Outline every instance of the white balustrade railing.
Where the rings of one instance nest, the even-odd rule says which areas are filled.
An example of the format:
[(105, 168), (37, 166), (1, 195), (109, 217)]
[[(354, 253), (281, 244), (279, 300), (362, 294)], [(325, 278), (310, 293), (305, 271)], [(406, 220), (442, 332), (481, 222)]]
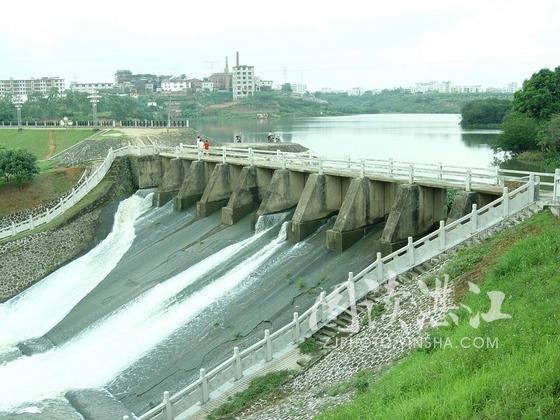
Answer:
[(331, 157), (322, 157), (310, 152), (301, 152), (297, 153), (234, 147), (212, 147), (207, 151), (200, 151), (197, 146), (180, 144), (176, 147), (136, 146), (128, 145), (115, 150), (110, 150), (102, 165), (57, 205), (36, 216), (31, 216), (28, 220), (13, 224), (9, 227), (0, 229), (0, 239), (13, 236), (49, 222), (70, 208), (96, 186), (107, 173), (115, 157), (127, 155), (144, 156), (158, 154), (171, 155), (177, 158), (182, 157), (216, 161), (224, 163), (236, 163), (265, 166), (272, 168), (324, 173), (333, 173), (353, 177), (386, 178), (409, 182), (437, 182), (446, 186), (465, 189), (469, 191), (476, 185), (504, 186), (508, 181), (525, 182), (530, 173), (540, 177), (539, 187), (544, 194), (552, 194), (552, 200), (557, 202), (560, 197), (560, 170), (553, 173), (541, 173), (491, 168), (473, 168), (445, 165), (441, 163), (433, 164), (402, 162), (392, 160), (358, 159)]
[(269, 167), (275, 169), (288, 169), (300, 171), (335, 174), (353, 177), (369, 177), (373, 179), (392, 179), (411, 183), (416, 182), (435, 182), (449, 187), (460, 188), (470, 191), (473, 187), (496, 186), (504, 186), (507, 181), (525, 182), (530, 173), (541, 177), (540, 188), (546, 191), (552, 191), (555, 181), (555, 173), (533, 172), (512, 170), (489, 167), (485, 168), (467, 167), (447, 165), (440, 163), (431, 164), (396, 161), (392, 159), (383, 160), (373, 159), (357, 159), (319, 156), (311, 152), (287, 152), (234, 147), (212, 147), (206, 152), (199, 151), (196, 146), (182, 144), (175, 148), (159, 148), (158, 152), (164, 154), (171, 154), (175, 157), (195, 158), (201, 160), (219, 161), (223, 163), (245, 164)]
[(538, 177), (531, 175), (528, 182), (511, 192), (505, 186), (501, 197), (479, 209), (474, 204), (471, 213), (447, 225), (441, 220), (439, 229), (416, 241), (409, 237), (408, 244), (396, 251), (382, 258), (379, 252), (374, 262), (356, 275), (350, 272), (347, 280), (337, 287), (328, 295), (323, 291), (313, 306), (301, 315), (294, 313), (293, 321), (273, 333), (266, 329), (263, 339), (241, 352), (236, 346), (231, 357), (209, 372), (201, 368), (198, 380), (171, 396), (165, 391), (163, 402), (139, 417), (138, 420), (167, 420), (188, 412), (194, 413), (199, 407), (210, 399), (210, 394), (240, 379), (248, 369), (267, 362), (293, 348), (305, 338), (310, 336), (339, 315), (348, 310), (355, 314), (356, 303), (370, 292), (375, 291), (388, 281), (418, 265), (430, 260), (442, 252), (451, 249), (476, 234), (497, 224), (509, 216), (516, 214), (535, 202), (535, 190), (538, 186)]
[(17, 223), (13, 223), (8, 227), (0, 229), (0, 239), (8, 238), (33, 229), (49, 222), (61, 215), (72, 207), (98, 185), (108, 172), (116, 156), (130, 155), (152, 155), (156, 153), (154, 146), (139, 147), (130, 145), (114, 150), (110, 149), (105, 159), (85, 180), (81, 178), (79, 182), (68, 195), (63, 198), (55, 205), (49, 208), (39, 215), (32, 215), (27, 220)]

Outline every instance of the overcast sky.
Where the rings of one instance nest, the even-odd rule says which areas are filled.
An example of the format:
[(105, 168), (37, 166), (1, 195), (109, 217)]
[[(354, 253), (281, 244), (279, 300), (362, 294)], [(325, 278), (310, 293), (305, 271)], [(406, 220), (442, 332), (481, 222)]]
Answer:
[(64, 78), (68, 87), (70, 82), (113, 82), (116, 70), (165, 75), (185, 74), (189, 77), (201, 78), (223, 70), (228, 56), (230, 69), (235, 63), (237, 50), (240, 55), (240, 64), (254, 66), (256, 75), (276, 83), (305, 83), (312, 92), (326, 87), (346, 90), (357, 86), (367, 90), (411, 86), (417, 82), (450, 81), (455, 85), (481, 85), (485, 87), (504, 87), (511, 82), (521, 83), (542, 68), (553, 69), (560, 65), (560, 2), (556, 0), (467, 0), (391, 0), (380, 2), (353, 0), (330, 2), (288, 0), (273, 2), (248, 0), (243, 2), (170, 0), (162, 2), (125, 2), (117, 0), (98, 0), (85, 2), (31, 0), (3, 2), (0, 29), (1, 66), (0, 79), (56, 76)]

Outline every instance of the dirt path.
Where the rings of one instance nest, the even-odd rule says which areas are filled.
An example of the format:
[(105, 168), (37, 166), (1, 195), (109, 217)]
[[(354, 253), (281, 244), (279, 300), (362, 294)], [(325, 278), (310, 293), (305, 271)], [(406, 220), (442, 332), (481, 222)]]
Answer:
[(55, 139), (54, 138), (54, 130), (49, 130), (48, 133), (48, 138), (49, 146), (47, 154), (45, 157), (45, 159), (49, 159), (53, 154), (56, 149)]

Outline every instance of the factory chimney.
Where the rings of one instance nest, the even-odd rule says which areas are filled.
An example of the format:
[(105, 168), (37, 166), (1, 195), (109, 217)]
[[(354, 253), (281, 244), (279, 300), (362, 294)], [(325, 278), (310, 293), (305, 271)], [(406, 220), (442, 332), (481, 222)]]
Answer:
[(239, 52), (236, 52), (236, 65), (238, 68), (239, 64)]
[(225, 72), (224, 70), (225, 76), (225, 90), (228, 91), (229, 91), (230, 87), (229, 70), (228, 63), (228, 58), (226, 55), (225, 60)]

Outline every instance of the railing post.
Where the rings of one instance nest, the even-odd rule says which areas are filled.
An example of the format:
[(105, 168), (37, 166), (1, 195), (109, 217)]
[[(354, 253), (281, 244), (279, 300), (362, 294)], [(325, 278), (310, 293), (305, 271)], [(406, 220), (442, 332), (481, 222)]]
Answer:
[(325, 322), (327, 318), (327, 311), (326, 292), (324, 291), (322, 291), (320, 295), (321, 315), (321, 322)]
[(377, 252), (377, 256), (376, 260), (377, 266), (376, 265), (378, 279), (378, 283), (381, 284), (383, 283), (384, 275), (383, 264), (382, 257), (380, 252)]
[(320, 156), (319, 158), (318, 165), (318, 173), (319, 175), (323, 175), (323, 161)]
[(407, 249), (407, 253), (409, 257), (409, 263), (410, 267), (414, 267), (415, 265), (415, 257), (414, 252), (413, 237), (411, 236), (408, 237)]
[(361, 161), (360, 174), (360, 178), (364, 178), (365, 174), (365, 160), (362, 159)]
[(200, 395), (201, 401), (200, 399), (201, 404), (203, 404), (209, 400), (209, 396), (208, 381), (205, 373), (205, 369), (201, 368), (199, 373), (201, 382), (200, 386), (201, 396)]
[(283, 152), (282, 154), (282, 169), (285, 170), (286, 170), (287, 166), (286, 161), (286, 156)]
[(169, 397), (169, 393), (168, 391), (164, 391), (163, 398), (164, 398), (165, 410), (165, 416), (166, 420), (173, 420), (173, 418), (174, 418), (172, 405)]
[(560, 189), (560, 169), (556, 168), (558, 169), (555, 169), (554, 179), (553, 192), (553, 201), (559, 201)]
[(529, 173), (529, 182), (528, 193), (529, 197), (528, 198), (528, 202), (530, 203), (534, 202), (535, 192), (535, 176), (532, 172), (530, 175)]
[(465, 188), (467, 192), (470, 192), (471, 190), (471, 171), (470, 169), (466, 171), (466, 183)]
[(225, 164), (227, 159), (226, 158), (226, 147), (222, 147), (222, 163), (224, 163)]
[(477, 232), (478, 228), (478, 218), (477, 205), (476, 203), (472, 205), (471, 220), (471, 234), (473, 234)]
[(442, 180), (442, 162), (438, 162), (438, 180)]
[(47, 223), (49, 223), (51, 220), (50, 208), (46, 208)]
[(540, 177), (539, 175), (535, 175), (534, 178), (534, 193), (532, 202), (538, 201), (540, 196)]
[(300, 325), (298, 312), (294, 312), (293, 316), (294, 332), (294, 343), (296, 344), (299, 342), (300, 338)]
[(238, 380), (242, 378), (243, 374), (242, 365), (239, 348), (238, 346), (234, 347), (234, 360), (235, 358), (234, 367), (234, 380)]
[(356, 302), (355, 284), (353, 278), (353, 272), (349, 272), (348, 276), (347, 285), (348, 294), (349, 300), (349, 305), (354, 306)]
[(414, 167), (411, 163), (409, 166), (409, 184), (413, 184), (414, 180)]
[(394, 160), (393, 158), (389, 158), (389, 176), (392, 177), (393, 177), (394, 167)]
[(503, 190), (503, 218), (505, 218), (509, 216), (509, 192), (508, 187), (504, 187)]
[(254, 161), (253, 150), (254, 149), (250, 148), (249, 147), (248, 152), (250, 164), (250, 166), (254, 166)]
[(446, 246), (446, 238), (445, 223), (442, 219), (442, 221), (440, 221), (439, 234), (439, 247), (440, 251), (444, 251)]
[(272, 342), (270, 336), (270, 330), (266, 328), (265, 333), (265, 361), (268, 362), (273, 359), (272, 358)]

